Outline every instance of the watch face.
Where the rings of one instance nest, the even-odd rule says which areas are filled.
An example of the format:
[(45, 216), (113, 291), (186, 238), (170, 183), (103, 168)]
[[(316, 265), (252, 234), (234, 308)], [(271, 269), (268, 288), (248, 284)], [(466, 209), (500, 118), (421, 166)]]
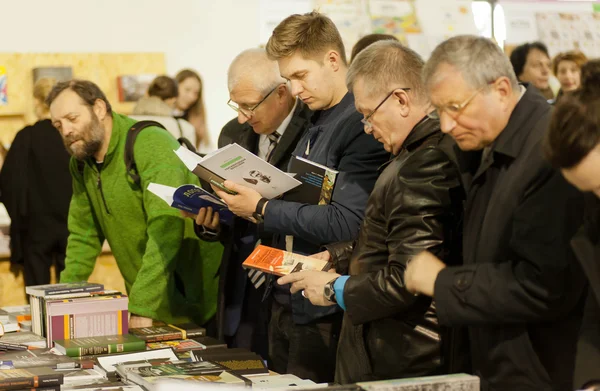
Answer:
[(332, 288), (331, 283), (328, 283), (324, 288), (324, 295), (328, 301), (333, 301), (332, 298), (334, 295), (334, 291)]

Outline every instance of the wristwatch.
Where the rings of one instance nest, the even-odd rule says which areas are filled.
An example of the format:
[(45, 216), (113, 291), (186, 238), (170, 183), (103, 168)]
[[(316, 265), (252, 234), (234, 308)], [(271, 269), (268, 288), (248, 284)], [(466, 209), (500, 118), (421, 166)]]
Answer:
[(257, 222), (261, 223), (264, 221), (263, 210), (265, 205), (268, 201), (268, 199), (263, 197), (258, 202), (256, 206), (256, 209), (252, 216)]
[(332, 280), (325, 285), (324, 288), (323, 293), (325, 298), (329, 301), (337, 304), (337, 301), (335, 295), (334, 285), (336, 281), (339, 277), (337, 277)]

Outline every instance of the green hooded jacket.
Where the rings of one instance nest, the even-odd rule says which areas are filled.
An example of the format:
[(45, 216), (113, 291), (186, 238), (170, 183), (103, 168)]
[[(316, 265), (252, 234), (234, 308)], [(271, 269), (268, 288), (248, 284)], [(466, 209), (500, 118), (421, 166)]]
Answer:
[(178, 143), (166, 130), (156, 127), (148, 127), (137, 135), (134, 147), (134, 159), (141, 179), (139, 188), (127, 174), (124, 159), (125, 142), (128, 130), (136, 121), (128, 117), (113, 113), (113, 128), (108, 150), (101, 169), (89, 158), (85, 163), (82, 176), (76, 160), (72, 157), (70, 167), (73, 178), (73, 194), (68, 217), (69, 236), (64, 270), (60, 277), (60, 282), (74, 282), (88, 279), (93, 270), (104, 239), (108, 241), (124, 280), (129, 299), (129, 313), (171, 323), (185, 322), (190, 320), (202, 325), (215, 314), (219, 267), (223, 249), (221, 244), (200, 241), (195, 234), (192, 220), (181, 218), (180, 212), (146, 189), (150, 182), (177, 187), (184, 184), (199, 184), (198, 178), (187, 169), (173, 151), (179, 147)]

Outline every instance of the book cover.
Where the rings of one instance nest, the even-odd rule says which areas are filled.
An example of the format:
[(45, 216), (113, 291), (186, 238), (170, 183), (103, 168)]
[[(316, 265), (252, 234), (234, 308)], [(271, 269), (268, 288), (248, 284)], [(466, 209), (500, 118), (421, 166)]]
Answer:
[(0, 336), (1, 336), (5, 333), (10, 333), (20, 331), (20, 327), (18, 323), (12, 322), (11, 321), (5, 322), (0, 321)]
[(176, 153), (191, 171), (201, 178), (207, 180), (200, 176), (201, 172), (194, 171), (198, 167), (208, 171), (217, 177), (226, 179), (238, 184), (254, 189), (264, 197), (270, 199), (274, 198), (300, 185), (300, 182), (237, 144), (230, 144), (202, 158), (181, 147)]
[(0, 322), (4, 323), (7, 322), (11, 322), (18, 323), (31, 320), (31, 309), (29, 305), (25, 305), (23, 306), (9, 306), (0, 308)]
[(480, 391), (480, 382), (479, 377), (465, 374), (452, 374), (450, 375), (432, 376), (424, 377), (367, 382), (356, 383), (365, 391), (386, 391), (392, 389), (396, 391), (427, 391), (433, 389), (443, 389), (449, 391)]
[(110, 296), (88, 297), (50, 301), (46, 301), (45, 312), (47, 331), (46, 336), (49, 347), (54, 340), (91, 337), (110, 335), (122, 335), (128, 333), (128, 297), (123, 295)]
[(175, 328), (169, 325), (162, 326), (156, 326), (140, 328), (130, 328), (129, 333), (147, 342), (157, 342), (184, 339), (182, 331)]
[(4, 361), (12, 361), (12, 367), (16, 369), (37, 367), (66, 368), (74, 368), (79, 365), (72, 359), (66, 356), (57, 354), (51, 349), (35, 349), (29, 350), (7, 352), (0, 357)]
[(41, 348), (46, 348), (47, 346), (46, 339), (42, 337), (31, 332), (19, 332), (7, 334), (2, 337), (2, 342), (17, 344), (26, 345), (30, 347)]
[(156, 342), (148, 342), (145, 347), (149, 350), (154, 350), (164, 348), (172, 348), (178, 353), (188, 351), (195, 349), (203, 349), (206, 347), (198, 342), (192, 339), (186, 340), (176, 340)]
[(64, 340), (54, 340), (56, 350), (61, 353), (73, 357), (78, 357), (90, 355), (94, 355), (141, 351), (146, 350), (146, 345), (144, 341), (133, 335), (128, 334), (124, 335), (117, 335), (70, 339)]
[(228, 352), (233, 349), (213, 349), (211, 350), (195, 350), (191, 352), (196, 361), (209, 361), (221, 365), (231, 372), (240, 375), (247, 375), (268, 374), (269, 372), (263, 359), (257, 354), (248, 351), (244, 352), (242, 351)]
[(301, 255), (262, 245), (258, 245), (243, 263), (243, 267), (247, 268), (256, 269), (261, 271), (279, 276), (284, 276), (296, 271), (307, 270), (316, 270), (325, 271), (332, 267), (330, 263), (319, 259)]
[(172, 207), (195, 214), (199, 213), (200, 208), (212, 207), (214, 211), (219, 213), (220, 223), (230, 225), (233, 219), (233, 213), (228, 209), (227, 205), (214, 195), (195, 185), (184, 185), (177, 188), (154, 183), (150, 183), (147, 188), (151, 192), (163, 200)]
[(193, 339), (202, 345), (203, 346), (199, 349), (211, 349), (222, 348), (226, 349), (227, 345), (225, 343), (218, 340), (214, 338), (206, 336), (203, 337), (194, 337)]
[(325, 205), (330, 204), (335, 185), (337, 176), (339, 172), (322, 165), (315, 163), (301, 157), (294, 156), (290, 163), (289, 172), (295, 174), (295, 178), (302, 182), (300, 186), (291, 190), (284, 195), (284, 200), (294, 202), (316, 205)]
[(30, 388), (37, 388), (61, 385), (63, 382), (63, 374), (57, 372), (50, 368), (44, 367), (39, 367), (37, 368), (0, 370), (0, 389), (7, 390)]
[(132, 353), (125, 353), (106, 356), (100, 356), (96, 358), (98, 365), (97, 367), (103, 370), (107, 375), (111, 375), (115, 373), (117, 364), (126, 362), (156, 360), (169, 361), (173, 362), (178, 360), (178, 358), (174, 351), (170, 347), (165, 349), (151, 350)]
[(189, 323), (170, 324), (168, 325), (182, 332), (183, 339), (186, 339), (206, 336), (206, 329), (195, 324), (196, 323), (188, 322)]
[(105, 288), (102, 284), (88, 283), (89, 282), (81, 281), (83, 282), (53, 284), (30, 286), (26, 287), (26, 292), (28, 295), (41, 297), (65, 294), (71, 293), (101, 291)]

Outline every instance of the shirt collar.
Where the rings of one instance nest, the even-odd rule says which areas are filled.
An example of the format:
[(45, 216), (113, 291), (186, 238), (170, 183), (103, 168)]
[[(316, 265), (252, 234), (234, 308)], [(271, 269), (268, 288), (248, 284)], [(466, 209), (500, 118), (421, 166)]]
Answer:
[(293, 107), (286, 118), (285, 118), (276, 131), (280, 136), (281, 137), (287, 128), (290, 123), (295, 112), (296, 108), (298, 104), (298, 100), (296, 97)]

